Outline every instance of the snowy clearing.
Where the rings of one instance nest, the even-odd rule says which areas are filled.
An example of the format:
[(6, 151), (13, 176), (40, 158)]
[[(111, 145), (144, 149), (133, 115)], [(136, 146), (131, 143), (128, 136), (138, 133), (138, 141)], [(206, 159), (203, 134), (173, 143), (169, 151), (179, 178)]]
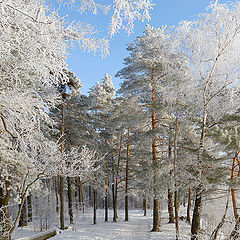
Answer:
[[(68, 230), (62, 231), (57, 228), (57, 235), (50, 239), (57, 240), (64, 240), (69, 239), (73, 240), (82, 239), (86, 240), (95, 239), (102, 239), (131, 240), (142, 240), (151, 239), (168, 240), (172, 240), (175, 235), (174, 224), (167, 224), (167, 211), (162, 212), (162, 223), (161, 232), (157, 233), (150, 232), (152, 225), (152, 216), (150, 211), (148, 211), (148, 215), (145, 218), (143, 215), (143, 211), (139, 209), (129, 211), (130, 221), (128, 222), (124, 222), (124, 211), (119, 209), (118, 216), (118, 222), (114, 223), (110, 220), (112, 219), (111, 212), (109, 212), (110, 222), (104, 222), (104, 209), (98, 209), (98, 213), (97, 224), (95, 225), (92, 224), (92, 209), (87, 209), (84, 215), (82, 214), (75, 218), (76, 225), (69, 226)], [(33, 230), (31, 232), (31, 226), (27, 226), (29, 227), (18, 228), (14, 234), (13, 239), (17, 239), (21, 237), (28, 236), (36, 234)], [(186, 222), (180, 221), (180, 234), (182, 240), (189, 239), (190, 227)]]

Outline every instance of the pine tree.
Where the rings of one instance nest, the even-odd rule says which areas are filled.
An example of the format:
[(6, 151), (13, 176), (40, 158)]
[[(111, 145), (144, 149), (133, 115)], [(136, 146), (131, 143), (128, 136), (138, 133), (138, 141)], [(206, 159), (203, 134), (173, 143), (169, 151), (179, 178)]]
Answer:
[(110, 144), (111, 146), (112, 133), (110, 121), (110, 110), (115, 102), (114, 98), (115, 90), (111, 78), (107, 73), (104, 77), (100, 83), (98, 82), (91, 88), (89, 93), (90, 107), (91, 124), (94, 131), (96, 132), (95, 137), (95, 142), (94, 146), (98, 151), (101, 156), (105, 155), (105, 163), (102, 163), (105, 169), (105, 221), (108, 221), (108, 203), (110, 179), (109, 172), (111, 149)]
[(125, 68), (118, 72), (117, 76), (126, 79), (121, 86), (120, 92), (126, 96), (133, 94), (137, 95), (139, 103), (144, 106), (145, 116), (147, 119), (151, 119), (151, 132), (150, 130), (152, 140), (151, 147), (152, 162), (153, 192), (154, 203), (153, 212), (153, 227), (152, 231), (159, 231), (159, 205), (157, 185), (158, 168), (160, 167), (159, 163), (157, 139), (160, 137), (157, 131), (159, 131), (157, 122), (162, 109), (158, 104), (160, 99), (157, 90), (158, 83), (165, 80), (162, 78), (165, 76), (164, 69), (165, 61), (163, 57), (165, 53), (169, 50), (166, 39), (169, 37), (165, 33), (163, 28), (157, 29), (147, 26), (142, 37), (138, 37), (133, 43), (129, 44), (127, 49), (130, 53), (131, 56), (125, 59)]

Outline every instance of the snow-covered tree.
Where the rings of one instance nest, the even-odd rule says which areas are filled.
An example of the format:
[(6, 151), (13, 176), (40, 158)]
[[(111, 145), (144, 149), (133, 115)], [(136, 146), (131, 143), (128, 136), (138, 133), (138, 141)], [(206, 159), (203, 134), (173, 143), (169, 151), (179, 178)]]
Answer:
[[(1, 3), (1, 34), (0, 38), (1, 46), (1, 66), (0, 70), (1, 76), (1, 85), (0, 89), (1, 107), (0, 113), (1, 117), (1, 169), (2, 169), (0, 178), (1, 186), (1, 205), (8, 218), (7, 207), (11, 192), (18, 192), (22, 205), (24, 201), (27, 191), (32, 184), (45, 175), (56, 174), (58, 159), (58, 151), (59, 147), (57, 143), (48, 140), (43, 130), (45, 124), (49, 126), (54, 124), (48, 114), (49, 109), (55, 106), (59, 103), (58, 95), (52, 85), (58, 82), (61, 76), (62, 83), (66, 82), (65, 64), (67, 43), (66, 39), (69, 35), (65, 32), (65, 28), (56, 16), (48, 12), (46, 6), (40, 1), (6, 1)], [(18, 217), (13, 225), (8, 227), (8, 231), (5, 231), (7, 237), (11, 234), (17, 223)]]
[(143, 112), (147, 120), (146, 122), (148, 126), (149, 138), (152, 139), (151, 147), (152, 163), (154, 208), (153, 221), (153, 231), (159, 231), (159, 217), (158, 213), (159, 203), (158, 196), (159, 198), (159, 189), (157, 176), (160, 176), (158, 172), (164, 172), (164, 158), (162, 152), (166, 151), (163, 143), (159, 143), (162, 147), (157, 146), (159, 145), (158, 141), (165, 138), (162, 138), (161, 122), (162, 117), (163, 119), (162, 89), (159, 92), (159, 87), (167, 84), (168, 71), (174, 71), (174, 67), (170, 67), (174, 58), (173, 51), (173, 45), (169, 38), (170, 36), (163, 27), (157, 29), (150, 26), (147, 26), (142, 36), (137, 38), (133, 43), (130, 43), (127, 49), (130, 53), (130, 57), (125, 59), (125, 63), (126, 67), (119, 71), (117, 75), (126, 80), (121, 85), (120, 93), (123, 93), (125, 97), (126, 97), (132, 94), (137, 95), (139, 103), (143, 108)]
[(96, 132), (95, 146), (98, 150), (99, 154), (104, 155), (104, 162), (102, 162), (102, 166), (104, 166), (105, 176), (105, 220), (108, 221), (108, 203), (109, 187), (110, 183), (109, 181), (110, 177), (109, 172), (110, 161), (112, 152), (112, 144), (114, 128), (111, 122), (111, 110), (113, 107), (115, 100), (114, 101), (115, 90), (110, 76), (106, 73), (104, 77), (100, 83), (98, 82), (91, 88), (89, 92), (90, 108), (91, 124), (93, 128)]
[[(51, 127), (54, 123), (47, 113), (59, 103), (59, 97), (53, 86), (64, 85), (68, 82), (68, 86), (79, 84), (75, 81), (70, 82), (66, 64), (67, 50), (72, 43), (76, 42), (80, 48), (95, 52), (100, 50), (102, 55), (106, 55), (108, 51), (108, 40), (95, 38), (96, 31), (89, 25), (74, 22), (67, 24), (66, 18), (60, 16), (54, 8), (56, 2), (36, 0), (31, 1), (19, 0), (7, 0), (0, 2), (0, 19), (1, 25), (0, 48), (1, 56), (0, 65), (1, 83), (0, 92), (1, 106), (0, 110), (1, 120), (1, 157), (0, 166), (1, 170), (0, 181), (0, 203), (4, 213), (0, 215), (9, 218), (7, 207), (11, 192), (20, 190), (21, 205), (22, 207), (28, 188), (35, 182), (46, 175), (56, 174), (57, 166), (62, 157), (58, 153), (59, 147), (57, 143), (47, 139), (48, 134), (46, 126)], [(113, 12), (112, 23), (109, 31), (111, 36), (123, 26), (122, 12), (126, 17), (128, 28), (131, 32), (133, 21), (143, 13), (144, 17), (148, 17), (148, 11), (151, 7), (151, 1), (121, 1), (112, 3)], [(106, 10), (110, 7), (104, 7), (95, 2), (79, 1), (80, 7), (76, 2), (74, 7), (79, 7), (82, 12), (88, 9), (94, 9), (94, 14), (98, 8)], [(4, 230), (8, 239), (17, 223), (17, 218), (13, 225)], [(75, 1), (66, 1), (71, 5)], [(64, 2), (59, 0), (59, 4)]]
[(199, 131), (198, 164), (198, 175), (200, 183), (197, 188), (195, 204), (192, 225), (192, 239), (196, 239), (200, 228), (200, 219), (202, 194), (204, 187), (202, 182), (204, 173), (203, 154), (206, 147), (205, 142), (205, 134), (207, 129), (212, 125), (217, 124), (219, 120), (224, 114), (236, 111), (236, 106), (238, 106), (237, 95), (239, 87), (239, 50), (240, 52), (239, 43), (240, 38), (239, 25), (239, 12), (240, 4), (237, 2), (231, 5), (219, 4), (217, 2), (209, 6), (209, 12), (205, 14), (201, 14), (195, 21), (185, 21), (180, 24), (178, 31), (180, 41), (179, 45), (189, 64), (192, 70), (193, 76), (192, 80), (197, 91), (193, 100), (195, 105), (196, 115), (199, 119), (201, 124)]
[[(110, 36), (112, 36), (119, 32), (123, 28), (128, 34), (133, 33), (134, 21), (139, 20), (143, 21), (150, 19), (150, 15), (149, 11), (152, 9), (153, 5), (152, 0), (138, 0), (132, 1), (128, 0), (112, 1), (105, 2), (107, 1), (91, 0), (77, 0), (79, 1), (71, 0), (65, 0), (63, 1), (59, 1), (59, 5), (63, 6), (67, 4), (67, 7), (73, 7), (78, 10), (78, 13), (82, 14), (88, 12), (90, 12), (95, 15), (102, 13), (110, 16), (109, 22), (108, 32)], [(90, 35), (93, 31), (96, 33), (93, 28), (87, 25)], [(77, 23), (82, 24), (83, 23)]]

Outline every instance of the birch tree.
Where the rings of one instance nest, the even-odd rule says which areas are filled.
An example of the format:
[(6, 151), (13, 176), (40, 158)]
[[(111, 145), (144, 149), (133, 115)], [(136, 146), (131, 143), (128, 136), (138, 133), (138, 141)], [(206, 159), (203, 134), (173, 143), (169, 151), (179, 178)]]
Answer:
[(204, 188), (203, 181), (205, 171), (203, 161), (203, 154), (205, 147), (205, 137), (206, 131), (212, 124), (217, 124), (221, 116), (228, 112), (235, 112), (237, 102), (235, 97), (238, 91), (239, 83), (239, 40), (240, 35), (239, 28), (239, 2), (230, 5), (220, 4), (216, 3), (210, 5), (208, 9), (208, 13), (199, 15), (198, 19), (194, 21), (186, 21), (181, 23), (178, 29), (182, 51), (188, 61), (194, 75), (193, 81), (197, 91), (195, 98), (198, 111), (196, 113), (201, 122), (201, 126), (199, 130), (199, 142), (197, 162), (198, 162), (198, 178), (200, 183), (197, 187), (191, 232), (192, 234), (192, 239), (198, 239), (198, 235), (200, 228), (201, 205)]

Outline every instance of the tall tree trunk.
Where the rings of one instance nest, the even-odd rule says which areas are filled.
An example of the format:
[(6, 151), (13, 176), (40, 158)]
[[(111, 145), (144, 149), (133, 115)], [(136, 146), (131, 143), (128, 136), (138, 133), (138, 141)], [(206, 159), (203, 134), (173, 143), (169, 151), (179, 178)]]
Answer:
[(125, 221), (128, 221), (129, 220), (128, 211), (128, 189), (129, 173), (129, 163), (130, 151), (129, 147), (130, 149), (129, 143), (130, 145), (130, 138), (129, 140), (130, 134), (130, 129), (128, 126), (128, 133), (127, 137), (128, 135), (127, 144), (126, 164), (125, 175)]
[[(18, 226), (20, 227), (27, 226), (27, 205), (26, 200), (25, 198), (24, 203), (22, 207), (19, 221), (19, 225)], [(20, 203), (19, 207), (20, 209), (20, 205), (21, 205)]]
[(78, 178), (79, 182), (79, 202), (83, 212), (84, 214), (84, 205), (83, 198), (84, 200), (83, 191), (83, 185), (81, 180), (79, 176)]
[[(45, 215), (46, 218), (45, 223), (45, 229), (48, 230), (49, 228), (49, 216), (50, 204), (50, 200), (51, 184), (51, 179), (46, 179), (46, 185), (49, 192), (47, 196), (47, 213)], [(28, 196), (27, 199), (28, 201)], [(29, 216), (29, 211), (28, 214)]]
[[(68, 212), (70, 220), (70, 224), (73, 224), (73, 214), (72, 197), (72, 184), (71, 177), (68, 176), (67, 179), (67, 192), (68, 208)], [(61, 132), (62, 136), (61, 147), (61, 151), (63, 152), (65, 148), (65, 139), (66, 141), (65, 132), (65, 118), (64, 103), (62, 103), (62, 121)], [(66, 161), (67, 167), (69, 166), (70, 162)], [(68, 135), (70, 135), (70, 131), (68, 131)]]
[(123, 221), (129, 221), (128, 208), (128, 195), (125, 195), (125, 220)]
[(189, 186), (188, 193), (188, 198), (187, 213), (187, 222), (190, 223), (191, 222), (190, 217), (191, 203), (191, 189)]
[(59, 175), (59, 184), (60, 200), (60, 229), (63, 230), (65, 229), (64, 222), (64, 185), (63, 176)]
[(154, 198), (153, 213), (153, 227), (151, 231), (154, 232), (158, 232), (160, 231), (159, 220), (159, 203), (158, 199)]
[(70, 224), (73, 224), (73, 214), (72, 199), (72, 193), (71, 182), (71, 178), (69, 177), (67, 177), (68, 189), (68, 209), (70, 220)]
[(194, 208), (193, 213), (192, 223), (191, 228), (191, 240), (196, 240), (198, 239), (197, 236), (199, 232), (200, 228), (201, 210), (202, 198), (202, 194), (204, 190), (204, 187), (202, 183), (202, 174), (204, 173), (203, 169), (202, 158), (204, 148), (205, 136), (206, 125), (207, 117), (207, 111), (205, 103), (205, 100), (204, 102), (204, 107), (202, 125), (201, 134), (199, 147), (198, 158), (198, 162), (199, 166), (198, 166), (199, 182), (200, 182), (196, 190), (196, 195)]
[(143, 204), (144, 216), (147, 216), (147, 201), (145, 197), (143, 200)]
[(113, 145), (113, 140), (111, 140), (111, 158), (112, 172), (112, 176), (111, 181), (112, 181), (111, 185), (112, 195), (112, 204), (113, 210), (114, 212), (115, 204), (115, 183), (114, 185), (115, 177), (115, 165), (114, 160)]
[(90, 184), (89, 187), (89, 205), (92, 206), (92, 192)]
[[(168, 207), (169, 219), (168, 223), (174, 223), (173, 201), (173, 194), (171, 189), (169, 186), (168, 191)], [(172, 161), (172, 151), (171, 140), (172, 136), (171, 131), (170, 129), (169, 139), (169, 143), (168, 152), (169, 161), (172, 162), (171, 159)], [(170, 179), (172, 179), (172, 169), (169, 173), (170, 177)], [(171, 180), (170, 182), (171, 185)]]
[(119, 180), (118, 179), (119, 175), (119, 171), (121, 158), (122, 140), (122, 132), (120, 135), (119, 147), (118, 158), (117, 169), (115, 183), (115, 190), (114, 199), (115, 197), (114, 202), (114, 207), (113, 222), (116, 222), (117, 220), (117, 200), (118, 188), (118, 184)]
[[(156, 135), (153, 139), (152, 146), (152, 154), (153, 174), (153, 192), (154, 196), (153, 207), (153, 227), (151, 231), (154, 232), (158, 232), (160, 231), (159, 212), (159, 200), (158, 200), (156, 187), (157, 183), (157, 142)], [(153, 73), (154, 71), (152, 68), (152, 74), (151, 78), (152, 82), (152, 104), (153, 106), (156, 100), (156, 96), (155, 81)], [(151, 118), (152, 118), (152, 130), (155, 130), (157, 126), (156, 115), (155, 111), (153, 110)]]
[(93, 224), (96, 224), (96, 217), (97, 203), (97, 192), (94, 188), (93, 196), (94, 194), (94, 213)]
[[(236, 202), (235, 193), (235, 189), (233, 188), (231, 188), (232, 203), (233, 207), (234, 216), (236, 221), (238, 221), (237, 205)], [(234, 175), (235, 163), (237, 159), (238, 161), (238, 155), (239, 153), (237, 152), (234, 157), (233, 160), (231, 172), (231, 177), (230, 179), (232, 183), (234, 179)], [(239, 176), (240, 171), (240, 167), (239, 169), (238, 176)]]
[(173, 206), (173, 195), (170, 189), (168, 189), (168, 205), (169, 219), (168, 223), (174, 223), (174, 219)]
[(174, 188), (175, 186), (174, 198), (175, 216), (175, 224), (176, 236), (176, 240), (180, 239), (179, 238), (179, 230), (178, 213), (178, 199), (177, 182), (177, 144), (178, 126), (178, 99), (176, 102), (176, 116), (175, 127), (174, 144)]
[[(63, 175), (62, 177), (60, 172), (59, 175), (59, 185), (60, 203), (60, 229), (63, 230), (65, 229), (64, 224), (64, 196)], [(65, 135), (64, 137), (65, 131), (65, 117), (64, 104), (62, 101), (61, 108), (61, 115), (62, 119), (61, 128), (61, 152), (63, 152), (65, 148)]]
[(75, 178), (75, 207), (78, 211), (78, 207), (79, 203), (78, 205), (79, 201), (79, 181), (77, 175)]
[(193, 214), (193, 218), (191, 228), (191, 240), (197, 240), (198, 238), (198, 236), (197, 236), (200, 229), (201, 211), (202, 194), (203, 190), (203, 186), (200, 184), (199, 184), (196, 190), (196, 196), (194, 208)]
[(32, 200), (31, 193), (27, 196), (27, 200), (28, 212), (28, 222), (32, 222)]
[(56, 204), (56, 210), (57, 214), (59, 211), (59, 207), (58, 192), (58, 178), (56, 177), (54, 177), (55, 192)]
[(106, 202), (104, 202), (105, 208), (105, 222), (108, 222), (108, 190), (106, 189), (105, 197), (104, 201)]
[(235, 194), (235, 190), (236, 189), (232, 188), (231, 189), (232, 202), (234, 215), (236, 222), (238, 220), (238, 216), (236, 202)]
[[(105, 211), (105, 222), (108, 222), (108, 193), (109, 181), (108, 176), (106, 176), (105, 181), (105, 199), (104, 203)], [(108, 160), (107, 155), (105, 159), (106, 161), (106, 165), (105, 163), (106, 169), (107, 172), (108, 168)], [(107, 145), (107, 140), (106, 143)]]
[(174, 195), (174, 201), (175, 217), (175, 228), (176, 234), (175, 239), (178, 240), (179, 238), (179, 226), (178, 211), (179, 205), (178, 196), (178, 192), (179, 191), (175, 190)]
[[(115, 205), (115, 185), (113, 181), (112, 183), (112, 199), (113, 209), (113, 213), (114, 213)], [(115, 179), (111, 180), (114, 181), (114, 180)], [(113, 215), (114, 218), (114, 214)]]

